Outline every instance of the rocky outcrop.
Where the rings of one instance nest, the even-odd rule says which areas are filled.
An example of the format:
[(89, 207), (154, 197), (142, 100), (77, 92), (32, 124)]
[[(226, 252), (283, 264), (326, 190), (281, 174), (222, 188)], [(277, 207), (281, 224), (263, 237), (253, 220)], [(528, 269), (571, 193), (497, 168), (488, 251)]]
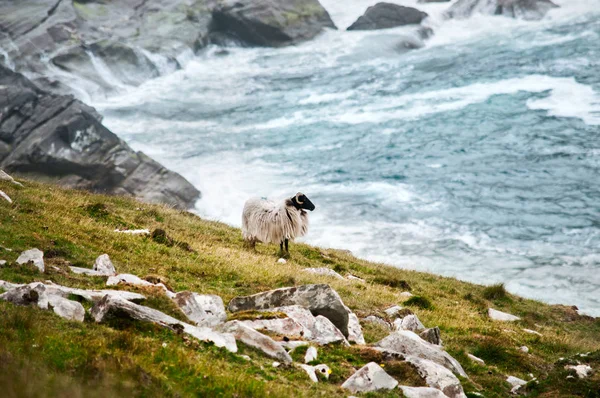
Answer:
[(355, 373), (343, 383), (341, 387), (350, 391), (353, 393), (363, 393), (381, 390), (390, 390), (395, 388), (399, 384), (396, 380), (390, 376), (375, 362), (370, 362)]
[(490, 15), (500, 15), (515, 18), (529, 20), (538, 20), (543, 18), (548, 11), (559, 6), (548, 0), (459, 0), (452, 5), (446, 13), (447, 17), (451, 18), (462, 19), (467, 18), (476, 13), (480, 13)]
[(18, 258), (17, 257), (16, 263), (20, 265), (31, 263), (37, 268), (38, 268), (40, 272), (45, 272), (45, 267), (43, 257), (44, 253), (40, 250), (35, 248), (22, 252)]
[(396, 4), (381, 2), (369, 7), (364, 14), (357, 19), (347, 30), (372, 30), (392, 28), (405, 25), (420, 24), (422, 20), (426, 18), (428, 14), (417, 9), (410, 7), (401, 6)]
[(243, 43), (251, 45), (277, 47), (296, 43), (313, 38), (325, 28), (336, 28), (328, 13), (317, 0), (227, 0), (213, 11), (214, 29)]
[(186, 209), (194, 205), (200, 193), (180, 175), (168, 170), (142, 153), (133, 151), (129, 146), (101, 124), (101, 118), (94, 109), (69, 96), (57, 95), (41, 90), (23, 76), (0, 65), (0, 168), (33, 178), (51, 179), (66, 187), (110, 194), (133, 196), (143, 201), (155, 203), (166, 203), (181, 209)]
[(297, 287), (291, 287), (278, 289), (260, 293), (251, 296), (237, 297), (231, 300), (228, 306), (230, 312), (236, 312), (246, 310), (260, 310), (271, 309), (279, 307), (298, 305), (307, 309), (315, 316), (321, 315), (328, 319), (342, 332), (344, 336), (348, 337), (348, 328), (349, 316), (347, 308), (343, 303), (340, 297), (329, 285), (321, 284), (314, 285), (305, 285)]

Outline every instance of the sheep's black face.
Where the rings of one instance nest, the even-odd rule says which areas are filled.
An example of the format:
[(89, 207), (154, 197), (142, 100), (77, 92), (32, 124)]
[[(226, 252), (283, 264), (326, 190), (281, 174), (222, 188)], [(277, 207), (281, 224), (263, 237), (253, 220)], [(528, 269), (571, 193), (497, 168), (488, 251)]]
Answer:
[(311, 211), (315, 210), (315, 206), (304, 194), (300, 193), (297, 193), (296, 196), (291, 199), (295, 206), (300, 209), (305, 209)]

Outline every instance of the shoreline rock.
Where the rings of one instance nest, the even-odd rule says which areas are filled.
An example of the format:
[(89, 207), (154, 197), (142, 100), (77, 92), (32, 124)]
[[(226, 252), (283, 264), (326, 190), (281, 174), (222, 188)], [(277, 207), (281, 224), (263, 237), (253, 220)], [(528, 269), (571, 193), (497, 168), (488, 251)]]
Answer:
[(354, 23), (347, 28), (348, 31), (359, 30), (374, 30), (385, 29), (408, 25), (419, 24), (428, 16), (428, 14), (415, 8), (403, 6), (391, 3), (381, 2), (367, 8), (363, 15), (358, 18)]

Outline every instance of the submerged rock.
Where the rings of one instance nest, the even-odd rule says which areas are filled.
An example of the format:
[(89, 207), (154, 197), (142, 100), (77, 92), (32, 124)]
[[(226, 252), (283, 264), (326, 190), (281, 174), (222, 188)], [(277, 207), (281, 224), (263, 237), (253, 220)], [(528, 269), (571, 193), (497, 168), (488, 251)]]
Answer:
[(459, 0), (451, 6), (445, 14), (450, 18), (467, 18), (471, 16), (475, 13), (479, 13), (491, 15), (500, 15), (515, 18), (529, 20), (538, 20), (543, 18), (548, 11), (559, 6), (549, 0)]
[(226, 0), (213, 11), (213, 18), (215, 30), (227, 34), (244, 43), (252, 45), (277, 47), (296, 43), (313, 38), (325, 28), (336, 28), (328, 13), (317, 0)]
[(343, 383), (341, 387), (350, 391), (353, 393), (360, 393), (371, 392), (381, 390), (390, 390), (395, 388), (398, 384), (398, 382), (390, 376), (375, 362), (370, 362), (355, 373)]
[[(36, 248), (22, 252), (15, 262), (20, 265), (26, 264), (30, 262), (42, 272), (46, 271), (43, 258), (44, 253), (40, 250)], [(0, 89), (1, 92), (1, 86)]]
[(347, 30), (369, 30), (384, 29), (413, 24), (420, 24), (422, 20), (426, 18), (428, 14), (417, 9), (410, 7), (401, 6), (396, 4), (381, 2), (369, 7), (364, 14), (357, 19)]
[(101, 124), (101, 118), (95, 110), (70, 96), (55, 95), (41, 90), (23, 76), (0, 65), (0, 109), (4, 110), (0, 115), (0, 167), (33, 178), (52, 179), (62, 186), (111, 194), (133, 196), (143, 201), (155, 203), (165, 203), (181, 209), (192, 207), (200, 193), (181, 176), (166, 169), (142, 153), (134, 151), (123, 141)]

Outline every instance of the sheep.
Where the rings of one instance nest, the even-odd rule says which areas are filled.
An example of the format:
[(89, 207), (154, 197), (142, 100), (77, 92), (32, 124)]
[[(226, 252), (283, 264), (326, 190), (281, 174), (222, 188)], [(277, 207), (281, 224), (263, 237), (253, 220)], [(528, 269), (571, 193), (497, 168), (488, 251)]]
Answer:
[(308, 230), (308, 215), (305, 210), (314, 211), (315, 205), (303, 194), (299, 192), (295, 196), (286, 199), (279, 203), (274, 202), (266, 199), (254, 198), (247, 200), (244, 206), (242, 217), (242, 234), (245, 241), (250, 248), (255, 248), (256, 242), (269, 243), (280, 243), (280, 254), (284, 254), (283, 248), (285, 244), (285, 253), (289, 256), (288, 241), (305, 235)]

